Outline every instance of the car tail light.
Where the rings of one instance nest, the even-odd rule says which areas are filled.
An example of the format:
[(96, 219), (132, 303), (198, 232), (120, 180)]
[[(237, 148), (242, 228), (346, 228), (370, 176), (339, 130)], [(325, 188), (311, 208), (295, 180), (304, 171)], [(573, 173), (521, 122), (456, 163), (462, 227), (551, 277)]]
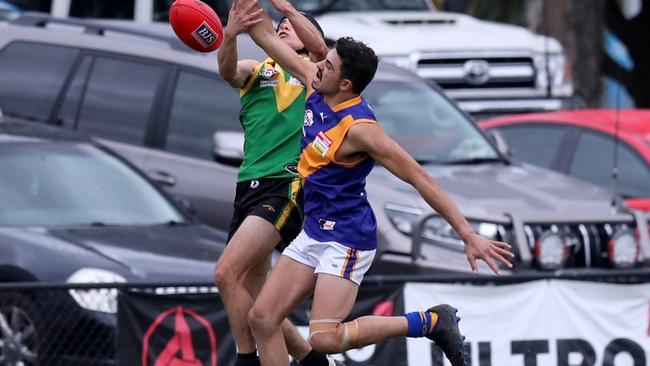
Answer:
[(617, 268), (629, 268), (635, 266), (638, 261), (640, 250), (638, 233), (636, 236), (631, 230), (619, 230), (611, 238), (608, 245), (608, 253), (611, 264)]
[(540, 268), (547, 270), (554, 270), (562, 267), (565, 263), (568, 257), (568, 243), (562, 236), (556, 233), (545, 231), (536, 242), (534, 249), (535, 259)]

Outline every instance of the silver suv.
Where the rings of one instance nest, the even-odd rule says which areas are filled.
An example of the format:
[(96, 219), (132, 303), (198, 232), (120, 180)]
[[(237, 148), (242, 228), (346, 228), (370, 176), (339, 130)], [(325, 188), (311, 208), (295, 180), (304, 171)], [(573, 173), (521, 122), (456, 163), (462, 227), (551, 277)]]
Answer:
[[(241, 158), (241, 128), (238, 121), (239, 104), (238, 93), (218, 78), (216, 56), (191, 52), (178, 43), (167, 24), (123, 24), (54, 19), (42, 15), (26, 14), (12, 23), (0, 25), (0, 107), (6, 115), (17, 115), (37, 121), (86, 132), (102, 139), (170, 191), (189, 200), (202, 220), (216, 227), (228, 228), (236, 178), (236, 161)], [(573, 268), (582, 271), (592, 268), (620, 268), (646, 265), (650, 254), (647, 223), (621, 207), (611, 205), (611, 194), (599, 188), (553, 172), (530, 166), (512, 164), (478, 128), (436, 86), (412, 73), (388, 64), (382, 64), (365, 95), (385, 129), (447, 190), (478, 232), (489, 237), (513, 243), (517, 256), (516, 272)], [(368, 179), (367, 189), (378, 220), (380, 247), (379, 261), (390, 265), (376, 267), (383, 271), (469, 271), (462, 244), (453, 230), (427, 206), (411, 187), (377, 167)], [(261, 58), (260, 52), (246, 37), (240, 37), (240, 56)]]
[(438, 11), (430, 0), (377, 1), (373, 0), (293, 0), (293, 4), (299, 9), (315, 14), (327, 37), (334, 40), (342, 36), (352, 36), (365, 42), (372, 47), (383, 60), (409, 69), (424, 78), (433, 80), (467, 112), (477, 115), (523, 111), (560, 109), (563, 105), (572, 103), (573, 87), (569, 67), (561, 45), (557, 40), (535, 34), (522, 27), (484, 21), (467, 15)]

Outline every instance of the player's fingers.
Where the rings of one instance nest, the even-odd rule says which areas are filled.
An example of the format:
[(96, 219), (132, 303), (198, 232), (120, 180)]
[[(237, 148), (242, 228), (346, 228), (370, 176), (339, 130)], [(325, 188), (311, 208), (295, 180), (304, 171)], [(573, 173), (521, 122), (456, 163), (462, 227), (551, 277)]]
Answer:
[(468, 257), (467, 257), (470, 264), (470, 268), (471, 268), (473, 273), (477, 274), (478, 272), (477, 264), (476, 260), (473, 255), (468, 255)]
[(497, 260), (507, 267), (510, 268), (512, 268), (512, 263), (506, 259), (506, 258), (501, 255), (497, 253), (492, 254), (492, 258)]
[(500, 275), (500, 272), (498, 268), (490, 258), (483, 258), (484, 261), (488, 266), (495, 274)]
[(492, 244), (497, 246), (501, 248), (507, 249), (511, 249), (512, 248), (510, 244), (504, 242), (498, 241), (492, 241)]
[(514, 257), (515, 255), (513, 252), (502, 248), (497, 248), (499, 247), (493, 249), (499, 254), (504, 255), (510, 257)]
[(249, 18), (254, 18), (252, 17), (259, 18), (263, 15), (264, 11), (264, 10), (260, 8), (256, 10), (249, 14)]

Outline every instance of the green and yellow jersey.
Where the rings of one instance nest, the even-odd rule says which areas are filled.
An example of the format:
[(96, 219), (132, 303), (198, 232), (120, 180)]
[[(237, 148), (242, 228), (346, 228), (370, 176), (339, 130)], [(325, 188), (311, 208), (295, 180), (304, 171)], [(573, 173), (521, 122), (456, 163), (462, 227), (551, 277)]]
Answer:
[(297, 177), (296, 166), (299, 159), (306, 94), (306, 88), (300, 81), (286, 72), (276, 63), (272, 59), (268, 58), (255, 67), (254, 73), (240, 92), (241, 104), (240, 120), (245, 133), (244, 156), (243, 162), (239, 169), (238, 182), (265, 178), (284, 178)]

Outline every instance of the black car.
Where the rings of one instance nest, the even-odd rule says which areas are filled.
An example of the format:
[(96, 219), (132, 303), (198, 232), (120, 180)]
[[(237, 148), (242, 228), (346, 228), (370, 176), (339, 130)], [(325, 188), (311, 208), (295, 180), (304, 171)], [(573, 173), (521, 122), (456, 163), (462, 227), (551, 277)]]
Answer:
[[(66, 361), (55, 364), (92, 364), (91, 360), (97, 358), (112, 359), (117, 290), (64, 289), (60, 291), (16, 291), (17, 282), (41, 282), (46, 284), (129, 283), (145, 282), (210, 283), (215, 262), (225, 246), (226, 233), (199, 223), (180, 206), (130, 164), (101, 145), (71, 132), (38, 124), (0, 120), (0, 243), (0, 365), (54, 364), (42, 360), (51, 357), (73, 360), (83, 353), (84, 360), (77, 363)], [(77, 342), (96, 337), (94, 351), (84, 347), (65, 347), (65, 341)], [(99, 346), (103, 340), (107, 346)]]

